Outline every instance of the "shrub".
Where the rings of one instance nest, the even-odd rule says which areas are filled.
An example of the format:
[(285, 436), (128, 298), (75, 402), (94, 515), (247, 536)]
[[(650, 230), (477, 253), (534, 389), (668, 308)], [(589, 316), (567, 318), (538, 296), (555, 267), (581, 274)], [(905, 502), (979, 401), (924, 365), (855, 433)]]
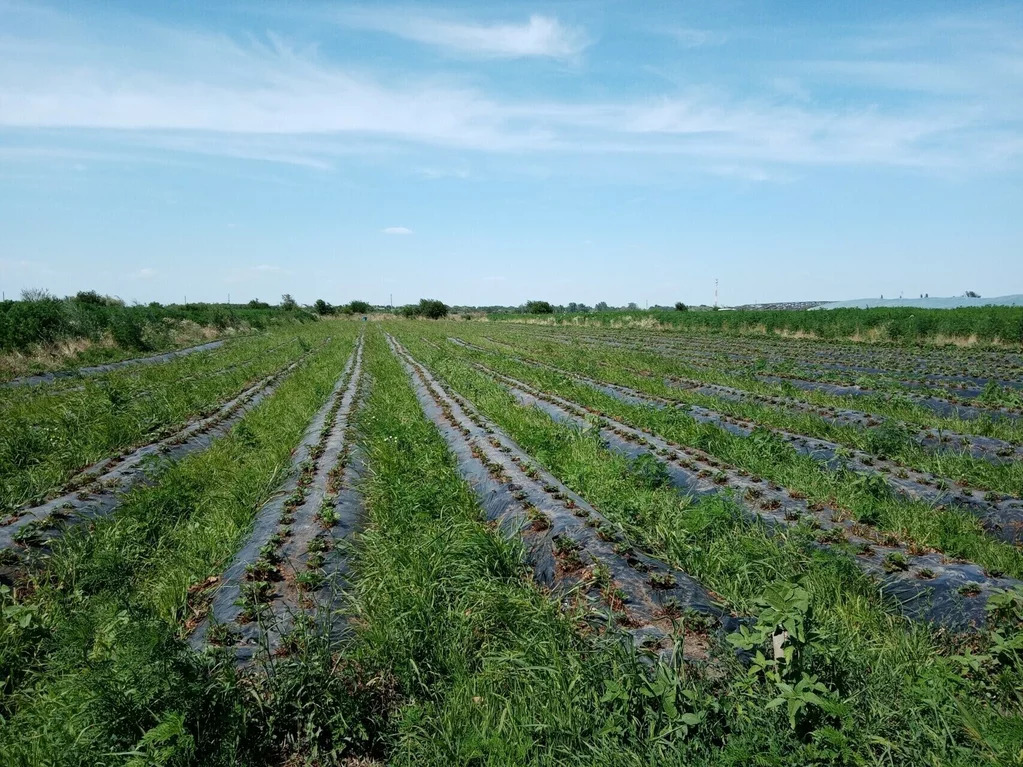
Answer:
[(143, 320), (136, 312), (130, 311), (116, 313), (110, 328), (114, 342), (121, 348), (142, 351), (147, 349), (148, 345), (144, 338), (145, 324)]
[(525, 308), (525, 312), (532, 314), (554, 314), (554, 307), (547, 301), (534, 300), (526, 301)]
[(349, 307), (351, 313), (362, 314), (366, 314), (370, 312), (372, 308), (368, 302), (360, 300), (354, 300), (350, 302)]
[(419, 314), (430, 319), (439, 319), (447, 316), (450, 308), (440, 300), (432, 299), (421, 299), (418, 308)]

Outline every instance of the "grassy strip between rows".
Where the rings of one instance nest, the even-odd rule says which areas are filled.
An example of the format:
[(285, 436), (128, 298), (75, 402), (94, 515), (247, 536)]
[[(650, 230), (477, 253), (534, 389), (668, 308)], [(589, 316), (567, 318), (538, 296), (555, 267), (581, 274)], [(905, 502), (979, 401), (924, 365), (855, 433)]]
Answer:
[(618, 310), (544, 315), (490, 314), (490, 320), (542, 323), (549, 325), (588, 325), (618, 327), (665, 328), (736, 335), (795, 335), (822, 339), (894, 344), (903, 346), (933, 344), (939, 346), (958, 341), (969, 345), (1018, 348), (1023, 344), (1023, 307), (986, 306), (949, 309), (894, 308), (843, 308), (824, 311), (747, 310), (721, 312), (714, 311)]
[[(738, 402), (669, 386), (662, 380), (663, 376), (680, 374), (677, 365), (667, 360), (620, 350), (569, 350), (555, 348), (519, 337), (514, 340), (526, 356), (595, 378), (628, 386), (647, 393), (684, 403), (703, 406), (735, 417), (749, 419), (766, 426), (832, 441), (871, 453), (890, 457), (908, 466), (957, 481), (963, 481), (975, 487), (1003, 492), (1015, 496), (1023, 496), (1023, 463), (1011, 462), (998, 465), (970, 455), (949, 452), (933, 453), (923, 449), (904, 428), (894, 423), (871, 429), (831, 423), (820, 416), (752, 402)], [(989, 433), (990, 429), (975, 422), (939, 418), (932, 415), (919, 425), (961, 433)], [(507, 350), (497, 348), (485, 339), (462, 332), (462, 336), (500, 356), (507, 356)], [(728, 385), (767, 394), (764, 386), (751, 386), (748, 381), (731, 380)], [(887, 417), (886, 406), (871, 408), (871, 412)], [(862, 403), (843, 402), (839, 406), (857, 409)], [(652, 371), (655, 375), (637, 375), (634, 370)], [(1002, 427), (1018, 432), (1018, 427)]]
[(562, 335), (585, 335), (590, 337), (620, 339), (631, 342), (651, 342), (670, 345), (703, 353), (735, 353), (766, 360), (774, 357), (811, 362), (819, 362), (896, 369), (917, 373), (923, 367), (954, 375), (978, 372), (988, 377), (999, 377), (988, 373), (1002, 374), (1020, 370), (1020, 354), (1010, 352), (980, 352), (959, 348), (927, 349), (918, 346), (908, 349), (880, 348), (839, 342), (794, 338), (741, 338), (710, 334), (684, 334), (668, 331), (633, 331), (562, 328), (555, 332)]
[[(902, 540), (976, 562), (990, 571), (1023, 578), (1023, 553), (1017, 547), (995, 540), (986, 534), (975, 516), (967, 511), (955, 508), (939, 509), (921, 501), (911, 501), (890, 492), (883, 481), (875, 481), (851, 471), (829, 471), (812, 458), (800, 454), (789, 444), (766, 431), (754, 433), (747, 438), (734, 435), (715, 425), (699, 423), (679, 409), (660, 409), (624, 402), (590, 386), (554, 372), (519, 363), (511, 359), (488, 355), (486, 362), (502, 372), (578, 403), (622, 418), (626, 423), (648, 429), (672, 441), (704, 450), (731, 464), (803, 494), (812, 502), (837, 505), (848, 510), (852, 516), (895, 535)], [(461, 349), (447, 349), (448, 354), (471, 359), (482, 355)]]
[[(710, 668), (644, 666), (615, 638), (587, 633), (524, 575), (521, 546), (490, 531), (440, 436), (422, 414), (404, 372), (375, 327), (367, 329), (366, 366), (373, 385), (357, 424), (371, 469), (364, 485), (371, 523), (353, 548), (353, 641), (331, 653), (317, 636), (301, 637), (289, 657), (276, 659), (274, 673), (238, 680), (223, 657), (193, 655), (179, 639), (190, 587), (221, 569), (243, 537), (254, 512), (273, 488), (310, 419), (327, 396), (352, 343), (334, 341), (209, 450), (170, 468), (153, 488), (138, 490), (113, 518), (58, 545), (46, 577), (27, 596), (4, 593), (0, 641), (4, 694), (0, 707), (0, 763), (16, 765), (133, 765), (393, 764), (780, 765), (969, 765), (1011, 763), (1022, 747), (1019, 649), (1002, 633), (974, 638), (971, 652), (882, 611), (870, 584), (845, 560), (816, 553), (799, 531), (784, 539), (769, 537), (722, 499), (691, 506), (646, 466), (627, 463), (584, 434), (555, 425), (535, 410), (517, 407), (500, 389), (460, 361), (429, 359), (531, 451), (638, 538), (758, 616), (752, 643), (765, 642), (781, 623), (791, 631), (786, 658), (776, 661), (760, 658), (747, 670), (726, 650)], [(1006, 627), (1020, 625), (1022, 606), (1008, 599), (998, 617)], [(403, 338), (425, 362), (429, 348)]]
[[(861, 360), (835, 361), (821, 360), (811, 349), (803, 356), (801, 346), (791, 345), (786, 349), (740, 349), (731, 344), (704, 345), (692, 343), (692, 339), (668, 339), (654, 335), (643, 337), (626, 336), (613, 333), (586, 336), (586, 341), (620, 342), (626, 348), (662, 354), (699, 368), (712, 367), (727, 371), (753, 370), (760, 374), (774, 374), (809, 380), (858, 385), (881, 392), (926, 394), (940, 397), (963, 398), (961, 382), (954, 380), (959, 374), (990, 379), (975, 400), (979, 405), (1020, 407), (1019, 393), (1014, 387), (1001, 385), (1019, 374), (1017, 367), (998, 368), (1003, 372), (985, 369), (981, 360), (976, 360), (972, 366), (963, 362), (963, 371), (930, 378), (927, 373), (939, 373), (943, 366), (930, 359), (926, 373), (920, 370), (908, 370), (902, 366), (909, 357), (904, 354), (900, 359), (868, 364)], [(978, 384), (966, 382), (970, 389)], [(874, 368), (869, 370), (854, 368)]]
[[(308, 663), (259, 687), (239, 686), (227, 663), (194, 655), (180, 640), (183, 621), (189, 617), (189, 591), (223, 569), (244, 536), (256, 510), (269, 497), (290, 465), (290, 456), (316, 410), (324, 403), (353, 346), (354, 334), (334, 331), (334, 341), (313, 355), (267, 399), (210, 448), (167, 468), (156, 485), (132, 491), (116, 514), (89, 530), (77, 528), (56, 544), (48, 566), (34, 585), (16, 596), (5, 588), (0, 633), (0, 718), (0, 763), (13, 765), (180, 764), (248, 764), (296, 731), (300, 708), (293, 698), (304, 686), (307, 674), (327, 675), (330, 655), (312, 654)], [(344, 716), (341, 709), (323, 716)]]
[(788, 396), (816, 404), (863, 411), (922, 427), (939, 428), (960, 433), (982, 434), (1014, 442), (1023, 442), (1023, 425), (1007, 420), (996, 421), (989, 418), (963, 419), (942, 416), (909, 397), (883, 393), (855, 397), (801, 389), (784, 380), (779, 383), (764, 382), (756, 378), (752, 367), (740, 374), (708, 365), (688, 365), (680, 358), (651, 350), (640, 350), (601, 344), (566, 344), (540, 337), (528, 331), (511, 334), (505, 331), (501, 338), (556, 354), (570, 353), (595, 360), (600, 359), (610, 366), (625, 365), (661, 374), (674, 375), (710, 383), (722, 384), (763, 394)]
[[(132, 368), (87, 380), (80, 390), (49, 398), (42, 390), (27, 398), (19, 392), (0, 417), (0, 514), (9, 512), (54, 490), (84, 466), (132, 446), (145, 443), (165, 429), (179, 425), (233, 397), (248, 385), (285, 366), (331, 334), (349, 337), (352, 333), (343, 323), (316, 323), (253, 339), (246, 339), (223, 349), (154, 365)], [(236, 363), (242, 363), (222, 373), (215, 370)]]
[[(759, 626), (770, 633), (790, 619), (798, 636), (790, 662), (757, 664), (748, 672), (737, 671), (720, 681), (714, 718), (720, 722), (718, 764), (921, 764), (964, 765), (1013, 762), (1023, 746), (1020, 687), (1023, 678), (1020, 597), (1008, 597), (996, 631), (960, 641), (898, 618), (880, 598), (876, 588), (846, 556), (821, 552), (813, 546), (813, 530), (799, 529), (771, 537), (760, 525), (749, 523), (726, 497), (693, 502), (671, 488), (652, 462), (631, 462), (603, 448), (595, 436), (558, 424), (537, 409), (520, 407), (503, 388), (453, 356), (418, 341), (419, 329), (398, 328), (403, 344), (511, 435), (524, 449), (616, 523), (641, 547), (683, 569), (723, 595), (741, 611), (759, 615)], [(770, 703), (794, 713), (790, 723), (764, 709)], [(769, 696), (756, 684), (778, 686)]]

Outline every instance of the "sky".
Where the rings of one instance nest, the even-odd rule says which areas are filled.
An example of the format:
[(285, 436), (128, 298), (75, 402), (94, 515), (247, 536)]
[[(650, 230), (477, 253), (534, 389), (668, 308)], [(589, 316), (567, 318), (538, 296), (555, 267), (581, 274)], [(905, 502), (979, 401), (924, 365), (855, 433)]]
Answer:
[(25, 288), (45, 288), (60, 296), (91, 288), (133, 302), (278, 300), (286, 292), (301, 302), (362, 300), (399, 305), (430, 296), (454, 304), (518, 304), (528, 299), (612, 304), (712, 303), (717, 279), (720, 304), (936, 295), (1023, 293), (1023, 3), (970, 2), (601, 2), (274, 3), (228, 2), (0, 2), (0, 288), (9, 299)]

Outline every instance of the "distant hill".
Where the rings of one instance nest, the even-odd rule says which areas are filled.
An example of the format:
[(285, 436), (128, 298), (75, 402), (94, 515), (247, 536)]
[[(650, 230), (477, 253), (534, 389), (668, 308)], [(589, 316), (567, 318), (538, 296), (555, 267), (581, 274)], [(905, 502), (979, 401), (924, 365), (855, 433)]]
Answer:
[(824, 309), (853, 308), (876, 308), (903, 307), (937, 309), (949, 309), (965, 307), (1000, 306), (1023, 306), (1023, 293), (1004, 296), (987, 298), (951, 297), (903, 298), (894, 299), (870, 298), (825, 303), (813, 308)]

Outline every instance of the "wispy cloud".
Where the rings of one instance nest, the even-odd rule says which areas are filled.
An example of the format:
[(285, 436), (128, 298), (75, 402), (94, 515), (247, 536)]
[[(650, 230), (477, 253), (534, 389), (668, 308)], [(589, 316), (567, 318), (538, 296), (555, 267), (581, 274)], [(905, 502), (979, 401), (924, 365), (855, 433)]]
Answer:
[(562, 59), (575, 57), (587, 47), (589, 40), (581, 29), (565, 26), (557, 18), (533, 14), (525, 23), (505, 23), (485, 24), (443, 20), (437, 18), (409, 16), (406, 12), (389, 11), (384, 13), (378, 12), (360, 12), (344, 14), (340, 17), (341, 23), (357, 28), (377, 30), (460, 54), (480, 57), (513, 58), (540, 57)]
[[(104, 49), (86, 30), (66, 32), (67, 42), (32, 36), (0, 37), (0, 126), (30, 132), (44, 127), (59, 157), (61, 137), (112, 131), (118, 147), (194, 153), (332, 169), (340, 156), (403, 151), (420, 146), (520, 155), (567, 156), (660, 156), (707, 172), (749, 164), (751, 177), (773, 177), (769, 165), (863, 164), (970, 170), (997, 168), (1019, 159), (1023, 105), (1012, 96), (1023, 87), (1023, 56), (1010, 41), (999, 49), (962, 53), (950, 64), (956, 76), (920, 67), (908, 53), (899, 64), (835, 61), (822, 71), (793, 58), (760, 95), (738, 94), (718, 86), (677, 84), (661, 97), (545, 100), (514, 99), (438, 76), (376, 77), (323, 56), (314, 46), (299, 46), (277, 35), (244, 40), (148, 25), (132, 41)], [(390, 12), (375, 28), (465, 51), (474, 48), (495, 55), (567, 55), (582, 48), (558, 21), (535, 16), (526, 24), (471, 25), (462, 22), (402, 20)], [(824, 71), (841, 80), (934, 82), (926, 98), (859, 101), (854, 99), (808, 100), (810, 86), (816, 95)], [(975, 82), (986, 56), (998, 59), (997, 79), (964, 95), (960, 83)], [(958, 86), (945, 98), (937, 86), (940, 81)]]
[(414, 230), (401, 226), (393, 226), (391, 227), (387, 227), (381, 230), (382, 233), (389, 235), (412, 235)]
[(135, 274), (136, 277), (140, 279), (150, 279), (156, 277), (158, 274), (157, 270), (152, 268), (146, 267), (138, 270)]

